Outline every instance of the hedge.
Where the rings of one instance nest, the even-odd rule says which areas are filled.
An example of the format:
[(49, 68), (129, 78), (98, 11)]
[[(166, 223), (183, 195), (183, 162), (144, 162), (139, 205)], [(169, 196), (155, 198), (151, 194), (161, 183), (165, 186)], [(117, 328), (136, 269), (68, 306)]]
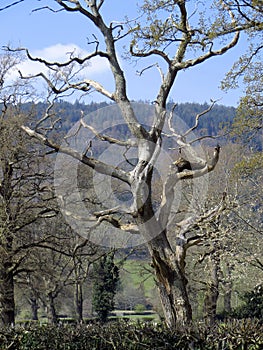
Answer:
[(256, 320), (248, 319), (246, 320), (233, 320), (218, 324), (212, 328), (208, 328), (203, 325), (198, 324), (172, 331), (166, 328), (163, 324), (131, 322), (127, 321), (110, 322), (104, 325), (98, 324), (75, 325), (69, 324), (63, 324), (55, 326), (47, 325), (36, 325), (14, 328), (8, 328), (0, 330), (0, 350), (90, 350), (88, 349), (108, 350), (114, 349), (121, 350), (128, 349), (132, 350), (149, 349), (154, 350), (173, 349), (182, 350), (250, 350), (263, 349), (263, 326)]

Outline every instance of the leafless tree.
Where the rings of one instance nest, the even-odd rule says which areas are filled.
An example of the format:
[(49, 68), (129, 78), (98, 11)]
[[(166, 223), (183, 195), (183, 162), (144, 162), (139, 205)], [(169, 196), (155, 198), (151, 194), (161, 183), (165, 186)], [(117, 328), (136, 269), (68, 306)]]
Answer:
[[(177, 322), (189, 322), (192, 318), (192, 312), (187, 291), (187, 280), (185, 274), (184, 258), (187, 248), (200, 238), (188, 234), (194, 227), (198, 227), (218, 214), (221, 209), (223, 200), (213, 208), (209, 208), (206, 212), (189, 215), (181, 221), (173, 215), (173, 204), (179, 200), (176, 189), (183, 180), (197, 179), (214, 170), (219, 158), (220, 147), (216, 146), (210, 158), (201, 157), (193, 147), (192, 132), (198, 128), (199, 120), (203, 113), (196, 116), (194, 125), (184, 132), (177, 131), (173, 123), (173, 114), (166, 111), (167, 101), (179, 73), (205, 62), (214, 57), (223, 55), (238, 44), (240, 33), (243, 28), (237, 20), (239, 11), (230, 8), (226, 1), (215, 2), (213, 9), (208, 11), (209, 5), (186, 1), (144, 1), (140, 8), (141, 15), (138, 19), (107, 23), (103, 16), (107, 1), (101, 0), (82, 1), (78, 0), (53, 0), (54, 7), (46, 5), (34, 10), (49, 10), (58, 14), (62, 11), (78, 14), (85, 17), (94, 27), (94, 39), (89, 45), (95, 49), (83, 58), (72, 53), (65, 62), (50, 62), (40, 57), (34, 57), (26, 48), (20, 48), (30, 60), (43, 64), (54, 76), (48, 75), (43, 71), (33, 78), (42, 78), (47, 84), (50, 96), (62, 96), (73, 91), (88, 93), (95, 91), (117, 104), (123, 118), (132, 136), (127, 140), (119, 140), (105, 133), (101, 133), (84, 118), (80, 119), (75, 135), (82, 129), (92, 130), (94, 137), (104, 142), (117, 145), (121, 148), (135, 148), (137, 153), (135, 164), (130, 164), (132, 168), (128, 170), (124, 167), (108, 163), (95, 158), (90, 152), (76, 150), (66, 144), (62, 147), (43, 129), (44, 123), (51, 122), (50, 127), (54, 127), (54, 119), (49, 110), (44, 117), (33, 125), (24, 125), (23, 130), (29, 135), (55, 151), (68, 155), (99, 173), (110, 176), (129, 187), (133, 200), (129, 208), (114, 207), (101, 210), (92, 214), (96, 225), (107, 222), (124, 232), (138, 233), (143, 236), (152, 259), (166, 322), (169, 327), (174, 327)], [(127, 94), (127, 80), (117, 49), (122, 39), (127, 43), (128, 38), (130, 45), (128, 55), (131, 59), (152, 60), (151, 64), (146, 65), (138, 74), (143, 74), (150, 69), (157, 69), (160, 73), (160, 81), (154, 104), (154, 116), (148, 129), (140, 121)], [(159, 211), (155, 212), (152, 197), (154, 168), (161, 152), (165, 130), (181, 150), (181, 158), (168, 164), (162, 185)], [(76, 73), (76, 67), (81, 67), (95, 57), (101, 57), (107, 61), (111, 70), (115, 89), (110, 91), (100, 83), (89, 78), (79, 79)], [(171, 242), (168, 236), (171, 230), (176, 232), (176, 242)], [(32, 78), (19, 73), (22, 79)], [(129, 221), (121, 222), (123, 217), (129, 217)]]
[(0, 57), (0, 69), (3, 82), (0, 93), (1, 104), (0, 121), (0, 230), (1, 234), (0, 241), (1, 256), (0, 261), (0, 324), (7, 325), (14, 323), (15, 306), (14, 301), (14, 281), (16, 276), (23, 271), (22, 265), (28, 257), (28, 253), (34, 238), (27, 235), (27, 228), (41, 219), (55, 215), (54, 197), (51, 190), (51, 176), (52, 168), (44, 159), (44, 155), (39, 147), (21, 132), (21, 125), (30, 116), (31, 112), (25, 113), (21, 108), (21, 100), (27, 97), (29, 86), (17, 82), (12, 85), (5, 81), (10, 71), (18, 61), (18, 56), (6, 54)]

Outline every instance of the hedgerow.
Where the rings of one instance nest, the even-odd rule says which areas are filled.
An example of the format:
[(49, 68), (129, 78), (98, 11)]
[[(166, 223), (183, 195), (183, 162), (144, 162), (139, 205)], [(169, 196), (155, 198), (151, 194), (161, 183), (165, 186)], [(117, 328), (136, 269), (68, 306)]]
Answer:
[(256, 320), (246, 319), (248, 320), (234, 320), (218, 324), (212, 328), (208, 328), (203, 325), (198, 324), (172, 331), (168, 329), (162, 324), (144, 323), (133, 323), (124, 321), (112, 322), (103, 325), (99, 324), (73, 325), (69, 325), (63, 324), (55, 326), (47, 325), (35, 325), (16, 328), (0, 329), (0, 350), (7, 350), (97, 350), (126, 349), (135, 350), (145, 349), (158, 350), (170, 349), (185, 350), (256, 350), (263, 349), (263, 326)]

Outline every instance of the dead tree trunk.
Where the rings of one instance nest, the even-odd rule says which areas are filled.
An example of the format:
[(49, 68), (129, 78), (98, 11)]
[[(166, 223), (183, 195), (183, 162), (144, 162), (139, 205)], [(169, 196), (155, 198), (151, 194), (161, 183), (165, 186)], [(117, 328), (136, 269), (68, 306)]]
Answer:
[[(187, 324), (192, 321), (192, 311), (188, 295), (187, 286), (188, 281), (186, 277), (184, 268), (185, 264), (185, 252), (183, 249), (183, 254), (178, 254), (176, 247), (172, 247), (167, 237), (167, 232), (166, 227), (163, 231), (160, 221), (156, 220), (153, 209), (151, 194), (150, 185), (141, 187), (142, 193), (147, 187), (147, 196), (144, 203), (138, 211), (139, 215), (139, 222), (143, 222), (142, 229), (146, 231), (142, 232), (142, 233), (147, 240), (147, 244), (152, 260), (152, 265), (154, 268), (157, 284), (166, 324), (171, 329), (175, 328), (178, 324), (182, 325)], [(138, 198), (145, 198), (145, 196), (143, 195)], [(139, 192), (137, 191), (137, 196)]]
[(187, 280), (184, 272), (181, 268), (172, 249), (157, 249), (159, 250), (152, 249), (152, 260), (155, 271), (160, 298), (163, 309), (165, 321), (168, 327), (172, 329), (176, 327), (178, 324), (182, 325), (189, 324), (192, 320), (192, 310), (188, 295), (187, 286), (188, 281)]

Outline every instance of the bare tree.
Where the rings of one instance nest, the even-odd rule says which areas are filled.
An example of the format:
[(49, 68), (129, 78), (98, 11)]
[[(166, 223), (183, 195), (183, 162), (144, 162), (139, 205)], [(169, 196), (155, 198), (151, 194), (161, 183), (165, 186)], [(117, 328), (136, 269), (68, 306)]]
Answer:
[[(107, 253), (99, 247), (72, 232), (72, 229), (64, 222), (63, 218), (59, 215), (52, 219), (44, 220), (40, 224), (31, 226), (27, 233), (28, 240), (26, 248), (30, 247), (30, 253), (21, 266), (19, 275), (15, 281), (17, 287), (23, 295), (23, 299), (30, 305), (32, 313), (32, 320), (38, 319), (38, 311), (41, 307), (41, 312), (46, 315), (49, 323), (56, 324), (59, 319), (59, 313), (63, 313), (67, 312), (79, 322), (83, 322), (83, 300), (86, 291), (85, 287), (90, 274), (90, 269), (94, 261)], [(30, 232), (35, 236), (34, 240), (30, 240)], [(64, 302), (70, 300), (70, 305)], [(21, 246), (21, 249), (25, 248), (25, 244)], [(46, 233), (48, 230), (48, 238)]]
[[(42, 72), (33, 78), (43, 78), (49, 89), (49, 97), (66, 94), (74, 90), (86, 93), (96, 91), (117, 104), (123, 118), (132, 136), (127, 140), (119, 140), (105, 133), (101, 134), (82, 117), (74, 135), (84, 128), (89, 129), (96, 138), (123, 148), (135, 148), (137, 152), (136, 161), (129, 169), (102, 161), (91, 154), (89, 148), (80, 151), (66, 145), (60, 146), (43, 128), (45, 122), (51, 121), (50, 127), (54, 127), (54, 118), (49, 109), (44, 117), (33, 126), (23, 126), (24, 131), (55, 151), (63, 153), (74, 158), (99, 173), (110, 176), (129, 187), (133, 200), (129, 208), (114, 207), (97, 211), (93, 216), (96, 225), (107, 222), (125, 232), (140, 233), (147, 245), (155, 272), (166, 322), (169, 327), (174, 327), (177, 322), (187, 323), (193, 318), (187, 290), (184, 261), (186, 250), (193, 242), (193, 236), (188, 234), (193, 228), (217, 215), (221, 207), (221, 203), (201, 214), (190, 215), (181, 221), (173, 216), (173, 204), (179, 201), (176, 189), (183, 180), (200, 178), (213, 170), (218, 162), (220, 147), (215, 147), (213, 155), (207, 158), (201, 157), (192, 147), (193, 143), (192, 132), (198, 128), (198, 122), (203, 113), (197, 115), (193, 126), (181, 133), (173, 126), (173, 115), (165, 110), (167, 101), (179, 73), (205, 62), (210, 59), (224, 54), (237, 45), (241, 30), (245, 28), (237, 21), (238, 12), (235, 8), (231, 9), (225, 1), (214, 2), (211, 11), (208, 5), (189, 1), (144, 1), (140, 8), (141, 13), (139, 18), (132, 21), (106, 23), (103, 16), (103, 10), (106, 6), (106, 1), (102, 0), (81, 1), (77, 0), (53, 0), (54, 6), (45, 5), (40, 9), (55, 12), (65, 11), (83, 16), (94, 26), (94, 41), (89, 43), (95, 49), (85, 57), (78, 56), (72, 53), (66, 62), (50, 62), (40, 57), (33, 57), (27, 49), (21, 48), (30, 60), (41, 63), (53, 73), (53, 77)], [(155, 112), (149, 128), (145, 127), (138, 117), (127, 94), (127, 82), (117, 49), (121, 40), (126, 42), (130, 39), (128, 56), (132, 59), (151, 59), (152, 63), (144, 67), (139, 73), (144, 74), (146, 70), (156, 68), (160, 73), (160, 85), (157, 89), (154, 108)], [(165, 128), (181, 150), (181, 158), (169, 163), (162, 186), (159, 210), (155, 211), (152, 198), (154, 168), (161, 151)], [(77, 80), (76, 67), (81, 67), (95, 57), (102, 57), (107, 61), (111, 70), (114, 84), (114, 91), (109, 91), (99, 82), (86, 78)], [(171, 242), (168, 235), (171, 230), (176, 232), (176, 242)], [(130, 221), (121, 222), (123, 217)], [(22, 79), (32, 78), (21, 75)]]
[(30, 91), (28, 86), (18, 82), (12, 85), (5, 81), (10, 71), (18, 62), (18, 56), (6, 54), (0, 57), (0, 72), (2, 83), (0, 94), (1, 103), (0, 122), (0, 228), (1, 235), (0, 240), (0, 309), (0, 324), (5, 325), (13, 324), (15, 315), (14, 288), (15, 277), (23, 271), (22, 265), (28, 257), (28, 253), (34, 238), (27, 235), (27, 228), (42, 218), (55, 215), (55, 211), (51, 202), (54, 196), (50, 190), (50, 170), (39, 147), (21, 132), (21, 124), (30, 118), (30, 111), (26, 115), (21, 107), (21, 101), (25, 99)]

